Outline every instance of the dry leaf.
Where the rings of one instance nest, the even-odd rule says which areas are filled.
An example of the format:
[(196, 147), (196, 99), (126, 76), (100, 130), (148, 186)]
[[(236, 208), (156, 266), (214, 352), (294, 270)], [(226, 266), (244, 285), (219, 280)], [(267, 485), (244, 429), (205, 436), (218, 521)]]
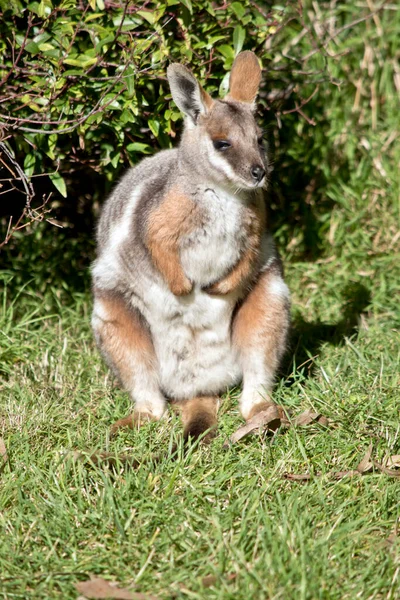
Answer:
[[(310, 474), (298, 474), (284, 473), (283, 476), (286, 479), (296, 481), (309, 481), (314, 476)], [(318, 473), (317, 476), (319, 475)]]
[(83, 594), (86, 598), (96, 600), (104, 599), (123, 600), (158, 600), (155, 596), (134, 592), (125, 588), (119, 588), (115, 582), (111, 583), (101, 578), (95, 578), (84, 582), (80, 582), (75, 585), (79, 593)]
[(8, 455), (5, 443), (2, 437), (0, 437), (0, 472), (2, 471), (8, 462)]
[(400, 468), (400, 455), (391, 455), (385, 462), (385, 466), (391, 468)]
[(357, 467), (357, 471), (362, 474), (372, 470), (373, 466), (371, 461), (370, 460), (372, 452), (372, 445), (371, 443), (365, 455)]
[[(203, 577), (202, 582), (202, 586), (207, 588), (215, 585), (219, 578), (216, 576), (211, 575)], [(226, 575), (225, 579), (229, 581), (235, 580), (237, 577), (237, 573), (230, 573)]]
[(8, 461), (8, 456), (7, 451), (4, 440), (1, 436), (0, 438), (0, 456), (4, 463)]
[[(400, 455), (393, 455), (386, 460), (386, 465), (383, 465), (373, 460), (371, 461), (372, 448), (372, 444), (371, 444), (362, 460), (360, 462), (355, 470), (351, 470), (336, 472), (332, 472), (328, 475), (336, 480), (340, 480), (346, 477), (352, 477), (365, 474), (371, 471), (374, 467), (380, 471), (391, 477), (400, 477), (400, 470), (395, 469), (400, 466)], [(294, 474), (284, 473), (283, 477), (290, 480), (297, 481), (309, 481), (313, 476), (309, 474)], [(388, 468), (388, 466), (395, 467), (393, 468)], [(316, 476), (320, 476), (319, 472)]]
[(237, 442), (256, 430), (262, 428), (267, 428), (271, 430), (274, 430), (280, 426), (281, 422), (281, 412), (278, 406), (272, 404), (267, 409), (258, 413), (244, 425), (232, 434), (227, 442), (224, 443), (224, 447), (226, 447)]
[(311, 409), (307, 409), (302, 413), (294, 419), (293, 424), (297, 426), (304, 426), (313, 423), (318, 423), (327, 427), (328, 423), (328, 419), (324, 416), (317, 412), (312, 411)]
[(395, 477), (396, 478), (400, 477), (400, 470), (392, 469), (390, 469), (379, 463), (375, 461), (371, 461), (373, 462), (373, 466), (382, 472), (391, 477)]
[(203, 587), (210, 587), (214, 586), (217, 581), (218, 578), (217, 577), (212, 575), (209, 575), (202, 578), (202, 582), (201, 582)]

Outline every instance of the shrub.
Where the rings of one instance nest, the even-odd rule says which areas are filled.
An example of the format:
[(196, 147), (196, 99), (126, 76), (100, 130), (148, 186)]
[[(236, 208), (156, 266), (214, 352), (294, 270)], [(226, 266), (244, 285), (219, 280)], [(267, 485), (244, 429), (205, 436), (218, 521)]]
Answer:
[[(79, 230), (91, 228), (93, 210), (123, 169), (156, 150), (170, 147), (181, 126), (179, 112), (172, 102), (164, 73), (169, 60), (190, 64), (203, 85), (213, 94), (223, 93), (227, 85), (227, 74), (236, 53), (243, 49), (253, 49), (262, 61), (265, 75), (260, 95), (260, 114), (268, 131), (278, 174), (272, 190), (271, 206), (280, 210), (276, 225), (284, 244), (294, 238), (293, 249), (320, 251), (320, 239), (333, 203), (340, 202), (340, 186), (354, 175), (354, 164), (358, 164), (358, 176), (364, 177), (371, 168), (386, 172), (380, 153), (380, 133), (387, 130), (387, 117), (396, 113), (396, 85), (399, 86), (396, 58), (400, 11), (394, 6), (371, 10), (368, 3), (357, 9), (344, 2), (287, 3), (283, 7), (271, 3), (174, 0), (134, 2), (51, 0), (32, 1), (0, 0), (0, 77), (4, 92), (1, 98), (3, 214), (13, 215), (3, 220), (2, 240), (9, 238), (14, 229), (44, 219)], [(372, 127), (372, 137), (365, 137)]]

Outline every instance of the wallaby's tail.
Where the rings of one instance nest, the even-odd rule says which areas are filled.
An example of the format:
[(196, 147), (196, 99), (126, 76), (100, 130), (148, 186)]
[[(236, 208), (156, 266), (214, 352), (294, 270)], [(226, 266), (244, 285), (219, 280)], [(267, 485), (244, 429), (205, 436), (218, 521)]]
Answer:
[(185, 441), (191, 438), (196, 439), (208, 430), (210, 430), (204, 438), (204, 441), (210, 441), (215, 434), (215, 430), (217, 425), (217, 416), (219, 400), (217, 397), (207, 396), (201, 396), (182, 403), (182, 419), (184, 427), (184, 437)]

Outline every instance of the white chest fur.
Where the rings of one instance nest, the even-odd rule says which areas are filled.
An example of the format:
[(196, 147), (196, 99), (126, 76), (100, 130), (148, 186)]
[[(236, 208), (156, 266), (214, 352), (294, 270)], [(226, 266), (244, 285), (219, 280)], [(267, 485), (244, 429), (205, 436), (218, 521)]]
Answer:
[(185, 237), (181, 245), (181, 261), (184, 272), (194, 283), (194, 289), (188, 296), (177, 297), (172, 294), (166, 285), (159, 287), (156, 283), (146, 288), (146, 303), (149, 309), (146, 315), (151, 328), (159, 366), (160, 385), (166, 393), (174, 398), (187, 397), (201, 393), (217, 393), (238, 381), (241, 375), (231, 341), (231, 325), (232, 313), (237, 300), (237, 293), (232, 293), (225, 297), (212, 296), (203, 291), (202, 287), (222, 278), (238, 261), (245, 241), (245, 234), (242, 223), (245, 206), (240, 199), (223, 191), (205, 188), (196, 200), (202, 217), (201, 224), (194, 232)]
[(207, 285), (223, 277), (226, 273), (239, 259), (244, 240), (243, 237), (242, 218), (244, 210), (244, 205), (240, 198), (222, 189), (205, 188), (199, 191), (197, 202), (199, 210), (203, 216), (201, 224), (194, 232), (189, 234), (182, 240), (181, 249), (181, 261), (184, 272), (191, 280), (202, 286)]

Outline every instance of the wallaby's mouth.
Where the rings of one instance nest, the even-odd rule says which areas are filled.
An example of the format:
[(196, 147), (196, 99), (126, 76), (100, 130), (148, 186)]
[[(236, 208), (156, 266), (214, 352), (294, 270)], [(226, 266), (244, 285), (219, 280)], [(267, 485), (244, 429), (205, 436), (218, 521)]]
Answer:
[(265, 171), (261, 178), (255, 181), (254, 180), (246, 180), (242, 178), (241, 177), (234, 181), (234, 186), (236, 183), (242, 188), (248, 190), (253, 190), (261, 188), (265, 188), (267, 185), (267, 177)]

